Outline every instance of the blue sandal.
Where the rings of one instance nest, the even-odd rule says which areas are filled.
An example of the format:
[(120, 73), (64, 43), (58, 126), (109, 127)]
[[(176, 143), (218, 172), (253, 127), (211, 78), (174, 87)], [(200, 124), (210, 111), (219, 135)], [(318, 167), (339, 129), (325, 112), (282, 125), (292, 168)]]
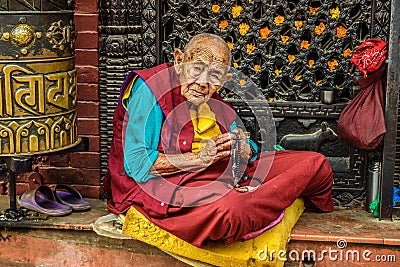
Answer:
[(82, 211), (87, 210), (91, 208), (90, 203), (83, 199), (83, 198), (79, 192), (75, 189), (69, 186), (62, 184), (57, 184), (53, 189), (54, 195), (58, 202), (71, 207), (73, 211)]
[(58, 202), (55, 197), (52, 190), (47, 186), (42, 185), (37, 188), (33, 190), (28, 191), (19, 196), (18, 200), (19, 206), (35, 211), (48, 215), (55, 216), (63, 216), (72, 213), (72, 209), (70, 206), (64, 205)]

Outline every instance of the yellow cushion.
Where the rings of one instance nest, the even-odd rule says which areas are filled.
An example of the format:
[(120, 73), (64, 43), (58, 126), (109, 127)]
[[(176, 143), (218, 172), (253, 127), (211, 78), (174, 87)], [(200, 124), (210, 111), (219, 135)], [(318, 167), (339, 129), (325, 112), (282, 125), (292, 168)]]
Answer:
[(290, 206), (286, 210), (284, 217), (280, 223), (256, 237), (252, 239), (244, 241), (240, 241), (228, 244), (221, 242), (214, 242), (203, 248), (199, 248), (175, 236), (152, 223), (139, 212), (135, 208), (131, 207), (126, 216), (122, 231), (123, 233), (148, 244), (155, 246), (188, 263), (193, 262), (201, 262), (218, 266), (283, 266), (284, 262), (286, 247), (291, 231), (304, 210), (304, 204), (303, 200), (299, 198)]

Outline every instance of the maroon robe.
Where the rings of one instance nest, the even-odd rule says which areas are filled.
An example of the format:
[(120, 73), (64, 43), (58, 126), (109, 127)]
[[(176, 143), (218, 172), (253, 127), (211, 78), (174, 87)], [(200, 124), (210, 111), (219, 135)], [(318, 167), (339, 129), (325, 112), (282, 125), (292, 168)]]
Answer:
[[(253, 192), (239, 193), (227, 185), (233, 183), (230, 158), (226, 158), (206, 168), (191, 172), (184, 172), (159, 178), (150, 179), (148, 182), (139, 184), (126, 174), (124, 170), (122, 132), (125, 112), (119, 104), (114, 115), (114, 134), (109, 157), (109, 172), (104, 180), (105, 190), (112, 196), (108, 204), (109, 210), (117, 214), (127, 211), (131, 205), (136, 208), (155, 224), (194, 245), (200, 247), (208, 240), (224, 240), (230, 242), (239, 240), (248, 233), (261, 229), (279, 217), (283, 210), (292, 204), (296, 198), (303, 196), (307, 206), (323, 211), (333, 211), (332, 191), (332, 170), (326, 158), (319, 153), (302, 151), (280, 151), (260, 153), (257, 160), (249, 163), (246, 168), (249, 176), (261, 179), (264, 183)], [(190, 152), (193, 135), (193, 126), (186, 105), (180, 105), (186, 100), (180, 94), (179, 79), (168, 63), (146, 70), (131, 72), (121, 89), (121, 93), (136, 74), (144, 79), (157, 98), (166, 118), (163, 125), (159, 147), (160, 153)], [(234, 111), (215, 93), (209, 102), (223, 133), (227, 130), (235, 118)], [(241, 184), (259, 185), (254, 179)], [(154, 80), (153, 76), (158, 73), (164, 73)]]

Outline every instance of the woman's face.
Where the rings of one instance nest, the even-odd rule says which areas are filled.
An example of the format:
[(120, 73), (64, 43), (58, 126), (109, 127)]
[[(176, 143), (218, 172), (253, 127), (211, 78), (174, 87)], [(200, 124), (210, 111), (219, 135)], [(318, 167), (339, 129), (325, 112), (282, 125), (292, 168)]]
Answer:
[[(227, 73), (228, 69), (229, 55), (227, 55), (224, 49), (211, 42), (203, 42), (183, 53), (180, 51), (175, 53), (175, 63), (180, 62), (180, 67), (178, 73), (180, 75), (181, 89), (181, 94), (190, 102), (197, 106), (204, 102), (208, 101), (214, 93), (218, 91), (227, 80), (230, 79), (231, 75)], [(183, 59), (176, 57), (183, 57)]]

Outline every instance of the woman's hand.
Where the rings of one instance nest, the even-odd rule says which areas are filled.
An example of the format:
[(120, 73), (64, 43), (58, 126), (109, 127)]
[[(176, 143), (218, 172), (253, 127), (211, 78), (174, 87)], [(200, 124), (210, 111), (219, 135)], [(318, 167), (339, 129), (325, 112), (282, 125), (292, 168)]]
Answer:
[(259, 186), (259, 185), (255, 187), (249, 186), (245, 186), (235, 187), (234, 189), (239, 192), (241, 193), (252, 192), (256, 190)]
[(180, 154), (166, 154), (160, 153), (155, 161), (152, 166), (149, 173), (156, 175), (168, 175), (177, 173), (185, 171), (195, 170), (207, 167), (215, 162), (220, 160), (230, 155), (231, 151), (231, 145), (233, 141), (229, 133), (225, 133), (208, 140), (204, 148), (199, 152), (195, 153), (191, 152)]
[(199, 153), (199, 158), (204, 165), (208, 166), (230, 155), (231, 151), (231, 146), (233, 143), (232, 137), (229, 133), (225, 133), (217, 136), (208, 140), (207, 144), (204, 147)]
[[(252, 152), (250, 146), (246, 141), (247, 138), (245, 133), (242, 129), (238, 128), (237, 128), (232, 131), (232, 132), (237, 134), (239, 137), (240, 138), (241, 152), (240, 157), (241, 155), (241, 161), (246, 163), (247, 164), (249, 160), (250, 160), (252, 156)], [(235, 139), (234, 142), (236, 142)]]

